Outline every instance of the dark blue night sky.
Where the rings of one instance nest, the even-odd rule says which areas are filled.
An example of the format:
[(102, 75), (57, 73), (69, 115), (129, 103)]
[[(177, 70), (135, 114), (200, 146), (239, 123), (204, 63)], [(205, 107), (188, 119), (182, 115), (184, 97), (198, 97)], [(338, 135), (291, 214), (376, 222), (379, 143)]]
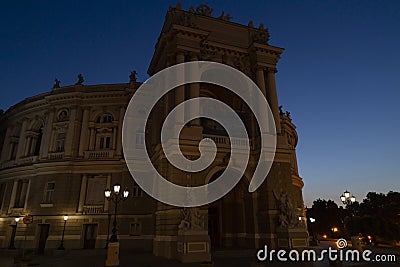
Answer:
[[(400, 189), (399, 167), (400, 163), (400, 114), (399, 110), (400, 84), (400, 1), (209, 1), (208, 3), (214, 10), (214, 14), (219, 16), (222, 11), (230, 13), (233, 17), (232, 21), (245, 24), (252, 20), (257, 27), (262, 21), (271, 33), (270, 45), (286, 48), (278, 65), (277, 82), (279, 101), (291, 113), (299, 134), (298, 157), (300, 173), (305, 183), (304, 193), (305, 203), (309, 206), (315, 198), (333, 199), (338, 202), (338, 196), (348, 188), (360, 201), (368, 191), (386, 192)], [(83, 73), (86, 84), (117, 83), (128, 82), (130, 70), (137, 69), (140, 82), (148, 78), (146, 72), (168, 7), (177, 2), (161, 0), (138, 3), (130, 1), (9, 1), (0, 3), (0, 82), (1, 86), (0, 109), (6, 109), (27, 97), (49, 91), (56, 76), (64, 86), (74, 84), (78, 73)], [(201, 1), (183, 1), (183, 8), (188, 9), (191, 4), (198, 5)]]

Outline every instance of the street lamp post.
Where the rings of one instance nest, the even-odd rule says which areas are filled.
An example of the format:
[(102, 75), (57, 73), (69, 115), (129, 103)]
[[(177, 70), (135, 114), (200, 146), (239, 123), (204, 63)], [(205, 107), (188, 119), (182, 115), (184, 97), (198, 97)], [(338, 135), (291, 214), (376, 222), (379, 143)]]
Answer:
[(107, 233), (107, 237), (106, 244), (104, 248), (107, 249), (108, 249), (109, 239), (110, 225), (111, 219), (111, 215), (109, 212), (108, 217), (108, 222)]
[(15, 242), (14, 244), (15, 240), (16, 232), (18, 223), (20, 219), (21, 218), (17, 217), (13, 220), (15, 220), (15, 225), (13, 225), (13, 227), (10, 241), (9, 248), (10, 249), (16, 249), (15, 246)]
[(111, 201), (114, 202), (114, 219), (113, 224), (112, 235), (110, 239), (109, 238), (106, 266), (119, 266), (119, 245), (117, 235), (117, 215), (118, 203), (127, 199), (129, 194), (129, 190), (125, 190), (120, 194), (121, 184), (113, 184), (113, 193), (110, 189), (106, 189), (104, 192), (107, 201)]
[(350, 196), (350, 192), (346, 190), (340, 197), (340, 201), (341, 200), (343, 204), (348, 205), (350, 205), (356, 201), (356, 200), (355, 196), (351, 195)]
[(58, 246), (58, 250), (65, 250), (64, 245), (64, 238), (66, 223), (68, 219), (68, 215), (64, 215), (63, 219), (64, 221), (62, 236), (61, 242), (59, 248)]
[(351, 206), (356, 200), (355, 196), (350, 194), (350, 192), (346, 190), (340, 197), (340, 199), (350, 213), (350, 221), (351, 229), (350, 234), (351, 234), (353, 226), (353, 210), (352, 212)]

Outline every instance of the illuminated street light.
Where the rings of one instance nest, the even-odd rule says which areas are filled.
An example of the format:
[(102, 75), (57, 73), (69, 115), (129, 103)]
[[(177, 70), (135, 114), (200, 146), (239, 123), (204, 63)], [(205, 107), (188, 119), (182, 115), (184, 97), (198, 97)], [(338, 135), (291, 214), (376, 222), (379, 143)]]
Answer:
[(114, 208), (114, 217), (112, 233), (111, 239), (107, 240), (107, 247), (108, 251), (107, 255), (106, 266), (119, 266), (119, 257), (118, 259), (119, 251), (119, 245), (117, 235), (117, 211), (118, 203), (127, 199), (129, 195), (129, 191), (125, 190), (120, 194), (121, 185), (117, 183), (113, 185), (113, 192), (109, 189), (105, 189), (104, 194), (107, 200), (107, 201), (111, 201), (115, 203)]
[(341, 200), (343, 204), (348, 205), (350, 205), (356, 201), (356, 199), (354, 195), (351, 196), (350, 192), (346, 190), (340, 197), (340, 201)]
[(58, 246), (58, 250), (65, 250), (64, 245), (64, 239), (65, 229), (66, 223), (69, 217), (67, 216), (69, 215), (64, 215), (63, 219), (64, 221), (62, 236), (61, 242), (59, 248)]

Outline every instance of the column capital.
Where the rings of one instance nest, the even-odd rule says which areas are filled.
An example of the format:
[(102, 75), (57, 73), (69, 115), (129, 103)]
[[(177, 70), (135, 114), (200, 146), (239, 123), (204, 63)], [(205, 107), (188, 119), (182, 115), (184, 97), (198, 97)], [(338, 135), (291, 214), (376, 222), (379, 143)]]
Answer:
[(277, 72), (277, 68), (275, 67), (267, 67), (266, 69), (268, 73), (276, 73)]

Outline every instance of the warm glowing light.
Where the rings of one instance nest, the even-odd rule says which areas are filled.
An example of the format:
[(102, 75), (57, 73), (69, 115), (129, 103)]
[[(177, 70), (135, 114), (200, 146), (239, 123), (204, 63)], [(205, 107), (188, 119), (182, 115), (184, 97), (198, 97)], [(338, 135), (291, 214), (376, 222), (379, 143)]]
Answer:
[(327, 237), (327, 235), (325, 234), (322, 236), (325, 240)]
[(333, 232), (337, 232), (338, 230), (338, 228), (337, 227), (333, 227), (332, 230)]
[(128, 190), (124, 190), (123, 193), (123, 197), (126, 198), (128, 197), (129, 193), (129, 191)]
[(110, 189), (106, 189), (104, 193), (105, 193), (105, 197), (108, 198), (111, 196), (111, 190)]
[(314, 218), (310, 218), (310, 222), (313, 223), (316, 221)]
[(121, 186), (119, 185), (121, 184), (116, 184), (113, 186), (114, 192), (115, 194), (119, 194)]
[(350, 199), (353, 204), (356, 200), (357, 199), (353, 196), (351, 196)]
[(298, 218), (300, 222), (302, 219), (302, 217), (300, 216)]
[(69, 215), (64, 215), (63, 219), (65, 220), (63, 221), (67, 221), (69, 217), (67, 216)]
[(341, 195), (340, 198), (342, 202), (345, 202), (346, 201), (346, 197), (343, 195)]
[(17, 217), (15, 218), (15, 222), (17, 222), (18, 223), (20, 219), (21, 218)]
[(372, 238), (369, 234), (367, 237), (370, 241)]
[(348, 199), (350, 196), (350, 192), (348, 192), (347, 189), (344, 193), (345, 198)]

